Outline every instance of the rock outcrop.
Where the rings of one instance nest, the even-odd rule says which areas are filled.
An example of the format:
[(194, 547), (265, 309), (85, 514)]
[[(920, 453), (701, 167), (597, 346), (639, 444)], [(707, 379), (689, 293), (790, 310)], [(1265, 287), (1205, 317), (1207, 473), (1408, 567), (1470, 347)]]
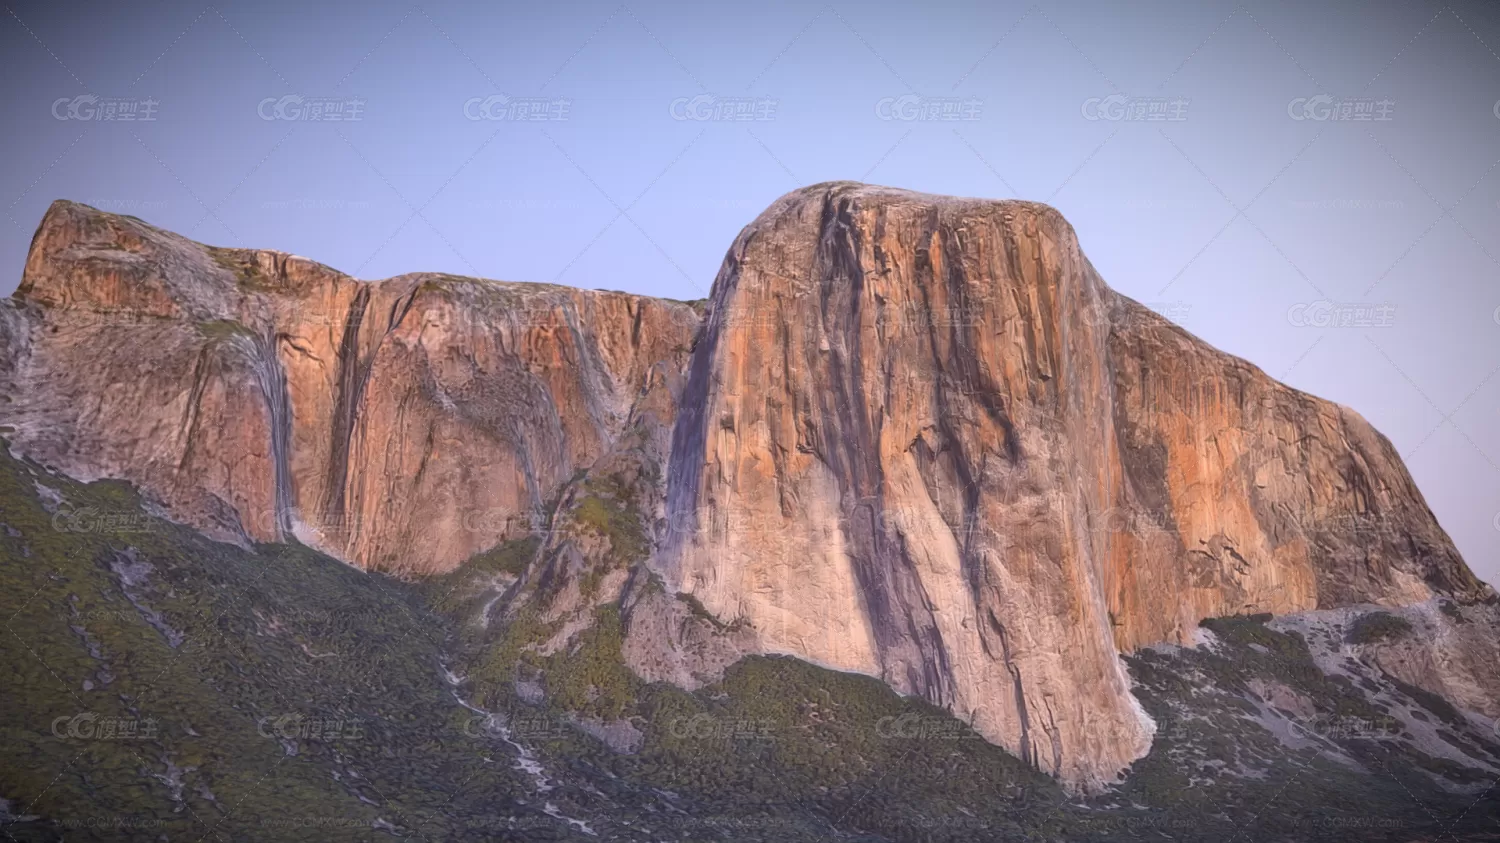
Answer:
[(1074, 782), (1097, 783), (1145, 751), (1152, 727), (1137, 710), (1116, 653), (1157, 641), (1185, 641), (1202, 617), (1241, 613), (1282, 613), (1354, 603), (1398, 604), (1483, 591), (1439, 528), (1390, 444), (1351, 411), (1289, 389), (1109, 290), (1080, 251), (1074, 232), (1055, 210), (1031, 203), (961, 200), (839, 182), (794, 192), (776, 203), (737, 238), (717, 279), (693, 361), (671, 457), (667, 509), (691, 518), (691, 529), (675, 531), (656, 560), (670, 587), (694, 595), (713, 614), (755, 627), (763, 648), (870, 675), (944, 706), (1043, 769)]
[[(1289, 389), (1106, 288), (1058, 212), (1039, 204), (944, 198), (847, 182), (800, 189), (771, 205), (732, 245), (706, 308), (636, 296), (422, 274), (366, 283), (285, 253), (208, 248), (131, 219), (59, 201), (42, 220), (17, 295), (0, 310), (0, 423), (16, 451), (79, 478), (116, 477), (134, 482), (178, 520), (239, 543), (297, 540), (364, 568), (411, 576), (445, 572), (503, 540), (538, 535), (536, 556), (503, 596), (497, 618), (541, 602), (561, 648), (603, 603), (622, 604), (625, 660), (643, 677), (696, 688), (746, 652), (785, 654), (871, 676), (948, 709), (1035, 766), (1085, 790), (1106, 782), (1149, 748), (1153, 725), (1137, 704), (1119, 654), (1156, 642), (1187, 642), (1204, 616), (1489, 598), (1430, 513), (1392, 446), (1352, 411)], [(1489, 672), (1466, 673), (1465, 694), (1486, 693)]]
[(445, 571), (501, 540), (532, 531), (566, 480), (608, 451), (624, 429), (636, 400), (652, 384), (681, 369), (699, 318), (689, 305), (630, 295), (422, 274), (365, 283), (300, 257), (268, 251), (214, 249), (130, 219), (59, 201), (49, 210), (33, 242), (20, 288), (4, 310), (3, 419), (18, 450), (79, 478), (117, 477), (137, 483), (177, 517), (219, 538), (251, 543), (296, 539), (364, 568), (415, 575)]

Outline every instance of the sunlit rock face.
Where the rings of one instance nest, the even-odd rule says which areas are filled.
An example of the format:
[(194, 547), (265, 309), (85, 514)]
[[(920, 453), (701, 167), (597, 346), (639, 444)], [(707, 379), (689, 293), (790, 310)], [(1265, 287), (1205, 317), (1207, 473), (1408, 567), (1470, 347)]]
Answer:
[(564, 481), (605, 453), (621, 432), (636, 396), (652, 379), (681, 369), (699, 318), (688, 305), (630, 295), (422, 274), (365, 283), (300, 257), (267, 251), (212, 249), (124, 217), (61, 201), (50, 209), (35, 238), (20, 288), (5, 310), (5, 420), (20, 451), (82, 477), (115, 476), (140, 484), (177, 517), (223, 539), (264, 542), (296, 539), (363, 567), (410, 575), (445, 571), (500, 540), (530, 531)]
[[(41, 222), (17, 294), (0, 307), (0, 424), (16, 452), (80, 478), (115, 477), (135, 483), (171, 517), (236, 543), (299, 541), (363, 568), (414, 577), (447, 571), (503, 540), (539, 534), (535, 559), (493, 607), (498, 620), (530, 601), (546, 600), (543, 617), (562, 623), (553, 648), (590, 622), (595, 605), (621, 603), (625, 660), (644, 677), (696, 688), (746, 652), (780, 653), (871, 676), (951, 710), (996, 743), (1081, 790), (1099, 787), (1149, 748), (1153, 726), (1137, 706), (1119, 654), (1156, 642), (1189, 642), (1201, 617), (1487, 597), (1429, 511), (1390, 444), (1352, 411), (1287, 388), (1107, 288), (1057, 211), (1032, 203), (958, 199), (835, 182), (785, 195), (742, 232), (729, 251), (706, 308), (632, 295), (424, 274), (363, 282), (295, 255), (206, 247), (135, 220), (59, 201)], [(1440, 674), (1472, 696), (1495, 692), (1484, 669), (1439, 671), (1414, 655), (1392, 652), (1391, 669), (1416, 679)]]
[(719, 275), (696, 348), (673, 442), (667, 509), (690, 514), (687, 528), (674, 530), (654, 563), (669, 581), (721, 617), (749, 621), (764, 648), (871, 675), (952, 709), (993, 740), (1068, 781), (1097, 785), (1146, 750), (1152, 728), (1135, 706), (1116, 652), (1159, 641), (1184, 641), (1202, 617), (1249, 612), (1287, 612), (1359, 602), (1408, 603), (1441, 591), (1481, 590), (1428, 510), (1390, 444), (1353, 412), (1282, 386), (1245, 362), (1221, 353), (1106, 287), (1079, 249), (1073, 230), (1054, 209), (1030, 203), (955, 199), (838, 182), (800, 190), (779, 200), (737, 238)]

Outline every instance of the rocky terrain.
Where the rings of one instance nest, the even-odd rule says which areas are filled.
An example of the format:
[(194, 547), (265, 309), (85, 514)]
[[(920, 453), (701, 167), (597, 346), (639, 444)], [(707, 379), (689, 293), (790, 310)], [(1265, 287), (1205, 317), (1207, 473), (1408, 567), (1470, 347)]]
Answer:
[[(312, 778), (282, 796), (301, 805), (334, 786), (364, 830), (463, 837), (462, 821), (521, 835), (671, 839), (977, 839), (1009, 829), (1038, 839), (1219, 838), (1251, 816), (1284, 839), (1346, 838), (1361, 817), (1386, 823), (1363, 836), (1402, 840), (1492, 827), (1500, 765), (1500, 617), (1494, 592), (1468, 571), (1389, 443), (1353, 411), (1287, 388), (1106, 287), (1057, 211), (1032, 203), (959, 199), (834, 182), (788, 193), (741, 232), (704, 303), (426, 274), (366, 282), (285, 253), (205, 247), (133, 219), (58, 201), (40, 224), (16, 296), (0, 305), (0, 434), (8, 443), (4, 604), (58, 648), (17, 637), (3, 664), (37, 702), (12, 710), (1, 789), (16, 828), (48, 840), (105, 772), (67, 774), (47, 813), (26, 807), (43, 785), (16, 766), (62, 766), (69, 745), (35, 724), (51, 710), (139, 704), (158, 655), (183, 690), (171, 714), (183, 722), (329, 709), (388, 727), (379, 741), (301, 749), (186, 728), (101, 769), (146, 771), (132, 793), (191, 828), (229, 800), (190, 797), (187, 780), (261, 804), (250, 780), (286, 766)], [(117, 617), (99, 631), (66, 618), (101, 599)], [(483, 807), (457, 794), (471, 780), (507, 797)], [(277, 611), (316, 601), (323, 627)], [(509, 725), (518, 715), (551, 724), (530, 740)], [(1292, 806), (1272, 823), (1254, 812), (1277, 798)], [(287, 680), (286, 701), (252, 688)], [(399, 758), (432, 787), (400, 780)], [(707, 744), (735, 763), (704, 765)], [(423, 793), (453, 792), (448, 811)]]
[(1183, 641), (1203, 616), (1422, 601), (1439, 592), (1473, 598), (1482, 591), (1432, 517), (1390, 444), (1352, 412), (1289, 389), (1108, 290), (1081, 253), (1071, 227), (1052, 209), (1028, 203), (947, 199), (841, 183), (802, 190), (780, 200), (741, 233), (716, 282), (674, 436), (668, 509), (687, 515), (698, 529), (674, 533), (658, 564), (675, 588), (694, 594), (716, 616), (747, 619), (769, 649), (872, 675), (943, 706), (1042, 769), (1072, 781), (1098, 783), (1146, 751), (1151, 727), (1135, 706), (1117, 655), (1154, 642)]
[(135, 220), (60, 201), (50, 209), (34, 239), (20, 288), (4, 311), (6, 416), (19, 446), (78, 477), (120, 477), (149, 490), (174, 516), (216, 538), (243, 543), (294, 539), (364, 568), (419, 575), (445, 571), (505, 538), (530, 532), (546, 499), (577, 471), (592, 464), (619, 438), (637, 394), (682, 370), (698, 315), (687, 305), (635, 296), (421, 274), (368, 283), (282, 252), (206, 248)]
[(784, 657), (746, 656), (694, 691), (642, 679), (629, 667), (621, 613), (609, 606), (563, 650), (521, 652), (529, 617), (483, 625), (495, 581), (509, 581), (535, 557), (535, 540), (509, 542), (449, 574), (411, 582), (359, 570), (294, 543), (238, 548), (163, 519), (131, 487), (112, 480), (83, 484), (0, 450), (0, 608), (9, 623), (0, 641), (0, 812), (7, 841), (295, 840), (948, 841), (1492, 840), (1500, 810), (1491, 787), (1500, 772), (1500, 744), (1485, 717), (1385, 672), (1447, 636), (1494, 639), (1500, 608), (1438, 600), (1386, 611), (1369, 607), (1206, 620), (1191, 646), (1155, 645), (1125, 658), (1136, 696), (1156, 724), (1151, 749), (1112, 787), (1083, 799), (976, 733), (969, 724), (916, 697), (901, 697), (877, 680)]

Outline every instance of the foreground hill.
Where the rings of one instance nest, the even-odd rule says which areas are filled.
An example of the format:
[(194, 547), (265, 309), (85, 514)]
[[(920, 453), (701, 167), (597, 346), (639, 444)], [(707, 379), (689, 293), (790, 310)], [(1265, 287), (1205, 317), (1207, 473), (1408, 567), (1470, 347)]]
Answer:
[[(552, 657), (522, 656), (508, 627), (480, 628), (491, 584), (529, 559), (530, 543), (511, 544), (444, 577), (413, 583), (359, 570), (294, 544), (235, 548), (144, 511), (138, 494), (116, 481), (83, 484), (0, 452), (0, 611), (9, 621), (0, 642), (0, 811), (0, 829), (16, 841), (301, 840), (943, 841), (1008, 840), (1492, 840), (1500, 811), (1492, 786), (1500, 772), (1500, 745), (1486, 720), (1404, 680), (1436, 636), (1479, 647), (1500, 631), (1497, 606), (1440, 601), (1389, 611), (1367, 607), (1289, 616), (1211, 619), (1197, 632), (1198, 646), (1143, 649), (1126, 660), (1137, 698), (1157, 724), (1153, 747), (1116, 786), (1081, 801), (959, 720), (917, 698), (901, 698), (878, 681), (784, 657), (748, 657), (696, 692), (641, 681), (624, 663), (618, 610), (607, 606), (595, 628)], [(534, 673), (520, 685), (495, 680), (519, 664)]]

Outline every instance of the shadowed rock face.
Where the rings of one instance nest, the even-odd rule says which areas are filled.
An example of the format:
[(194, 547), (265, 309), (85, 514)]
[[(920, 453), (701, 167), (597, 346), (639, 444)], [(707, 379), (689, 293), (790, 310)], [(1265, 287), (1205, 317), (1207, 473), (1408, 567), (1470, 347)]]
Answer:
[(1487, 597), (1430, 513), (1390, 444), (1351, 411), (1289, 389), (1109, 290), (1082, 255), (1071, 227), (1047, 206), (939, 197), (836, 182), (789, 193), (746, 228), (729, 251), (704, 316), (686, 304), (619, 294), (421, 274), (365, 283), (285, 253), (209, 248), (126, 218), (59, 201), (42, 220), (17, 295), (0, 309), (0, 421), (17, 451), (80, 478), (117, 477), (135, 482), (176, 517), (216, 537), (244, 542), (301, 541), (361, 567), (413, 576), (448, 571), (476, 552), (547, 527), (536, 558), (506, 595), (500, 616), (544, 594), (547, 616), (571, 636), (601, 603), (623, 603), (627, 661), (645, 677), (696, 687), (746, 652), (780, 653), (871, 676), (951, 710), (989, 739), (1079, 788), (1095, 788), (1148, 750), (1153, 726), (1137, 705), (1119, 655), (1156, 642), (1187, 642), (1201, 617)]

